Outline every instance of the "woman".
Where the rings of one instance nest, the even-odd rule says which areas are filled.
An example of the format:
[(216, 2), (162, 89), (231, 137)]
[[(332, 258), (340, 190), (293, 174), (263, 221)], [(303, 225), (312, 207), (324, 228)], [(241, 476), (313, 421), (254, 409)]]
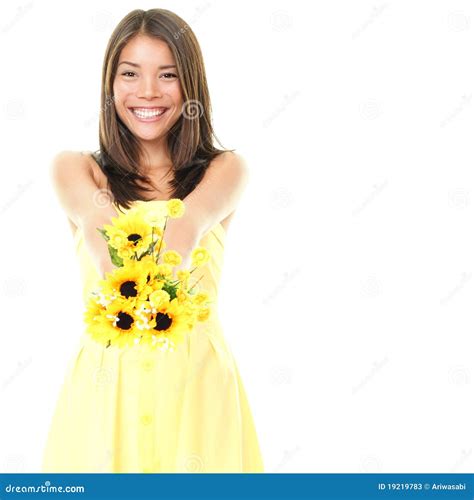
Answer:
[[(52, 180), (73, 232), (83, 280), (83, 295), (85, 300), (97, 282), (113, 269), (106, 242), (96, 229), (120, 212), (139, 205), (144, 211), (178, 197), (186, 204), (184, 217), (168, 220), (164, 237), (168, 249), (174, 249), (183, 256), (182, 266), (188, 266), (192, 249), (198, 245), (206, 247), (212, 257), (203, 268), (200, 285), (216, 299), (222, 263), (226, 230), (248, 180), (248, 171), (243, 159), (232, 151), (214, 148), (210, 111), (211, 107), (201, 52), (193, 31), (175, 14), (165, 9), (133, 10), (118, 24), (109, 41), (103, 65), (100, 128), (100, 150), (93, 154), (63, 152), (56, 157), (52, 166)], [(223, 336), (219, 318), (215, 315), (191, 333), (175, 352), (166, 354), (139, 347), (108, 349), (83, 333), (77, 355), (72, 360), (56, 406), (44, 454), (42, 472), (263, 472), (263, 465), (254, 423), (237, 366)]]

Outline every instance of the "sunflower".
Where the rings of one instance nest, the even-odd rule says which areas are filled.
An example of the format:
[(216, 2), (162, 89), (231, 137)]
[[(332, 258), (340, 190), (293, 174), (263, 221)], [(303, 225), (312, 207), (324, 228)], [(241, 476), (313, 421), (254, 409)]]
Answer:
[(153, 261), (148, 259), (141, 261), (131, 260), (123, 267), (114, 269), (112, 272), (106, 273), (106, 279), (100, 282), (103, 295), (116, 295), (120, 298), (129, 301), (133, 306), (139, 302), (147, 299), (148, 295), (153, 289), (149, 283), (155, 271), (156, 265)]
[(103, 227), (108, 238), (109, 245), (116, 249), (118, 256), (124, 259), (130, 259), (135, 256), (139, 257), (148, 251), (152, 242), (158, 242), (160, 237), (156, 229), (149, 225), (143, 219), (143, 215), (138, 211), (134, 211), (118, 217), (111, 217), (112, 224), (104, 224)]
[(184, 338), (185, 334), (191, 328), (188, 322), (185, 307), (179, 304), (176, 298), (167, 302), (163, 302), (157, 307), (151, 307), (149, 311), (149, 323), (151, 327), (144, 335), (142, 340), (154, 347), (157, 344), (166, 344), (172, 350), (176, 344), (181, 342)]
[(143, 332), (137, 323), (138, 319), (134, 311), (133, 305), (128, 301), (120, 299), (116, 299), (104, 308), (97, 310), (98, 314), (92, 318), (92, 310), (89, 310), (89, 315), (88, 332), (94, 339), (102, 343), (106, 343), (108, 348), (111, 345), (122, 347), (135, 344), (139, 342)]

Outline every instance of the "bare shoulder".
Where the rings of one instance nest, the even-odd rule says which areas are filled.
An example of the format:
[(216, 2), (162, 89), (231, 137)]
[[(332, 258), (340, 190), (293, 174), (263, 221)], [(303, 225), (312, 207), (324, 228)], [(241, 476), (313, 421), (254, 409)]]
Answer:
[[(82, 152), (78, 151), (62, 151), (55, 155), (51, 163), (50, 170), (51, 180), (58, 199), (69, 220), (75, 227), (83, 225), (85, 220), (103, 212), (102, 208), (98, 201), (102, 193), (95, 177), (90, 157)], [(110, 208), (107, 214), (114, 213)]]
[(243, 180), (247, 180), (249, 173), (249, 168), (247, 163), (245, 159), (241, 154), (231, 151), (225, 151), (212, 160), (209, 167), (214, 169), (212, 170), (220, 170), (226, 175), (234, 177), (236, 176), (242, 178)]
[(210, 210), (216, 212), (220, 211), (223, 212), (223, 217), (220, 222), (223, 228), (227, 231), (230, 223), (235, 214), (240, 198), (247, 185), (249, 178), (249, 168), (243, 156), (232, 151), (226, 151), (213, 159), (210, 164), (204, 175), (205, 182), (202, 183), (201, 193), (205, 199), (212, 199), (215, 206)]
[(50, 166), (50, 174), (56, 188), (65, 183), (86, 178), (92, 178), (92, 170), (90, 161), (82, 152), (65, 150), (58, 153), (54, 156)]

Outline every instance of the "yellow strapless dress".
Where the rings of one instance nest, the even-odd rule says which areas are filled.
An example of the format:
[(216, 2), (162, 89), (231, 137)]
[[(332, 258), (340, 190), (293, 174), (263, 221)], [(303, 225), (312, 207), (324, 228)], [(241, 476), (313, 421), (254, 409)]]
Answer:
[[(57, 401), (43, 455), (42, 472), (62, 473), (156, 472), (263, 472), (263, 462), (254, 423), (242, 381), (232, 353), (226, 343), (215, 306), (208, 323), (199, 323), (173, 353), (152, 351), (139, 344), (129, 348), (107, 347), (96, 342), (84, 331), (79, 340), (79, 348), (71, 360)], [(225, 230), (219, 223), (200, 239), (199, 245), (206, 247), (211, 259), (201, 268), (199, 276), (204, 275), (199, 284), (213, 296), (215, 305), (224, 253)], [(93, 264), (79, 229), (74, 239), (83, 282), (83, 301), (101, 278)], [(133, 202), (145, 204), (145, 208), (163, 200)]]

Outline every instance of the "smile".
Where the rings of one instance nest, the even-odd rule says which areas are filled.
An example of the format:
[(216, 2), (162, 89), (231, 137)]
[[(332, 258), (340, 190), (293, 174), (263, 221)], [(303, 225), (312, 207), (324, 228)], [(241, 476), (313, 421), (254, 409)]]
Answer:
[(129, 108), (133, 115), (140, 121), (156, 121), (167, 112), (168, 108), (161, 107), (157, 108), (141, 108), (138, 107), (134, 108)]

